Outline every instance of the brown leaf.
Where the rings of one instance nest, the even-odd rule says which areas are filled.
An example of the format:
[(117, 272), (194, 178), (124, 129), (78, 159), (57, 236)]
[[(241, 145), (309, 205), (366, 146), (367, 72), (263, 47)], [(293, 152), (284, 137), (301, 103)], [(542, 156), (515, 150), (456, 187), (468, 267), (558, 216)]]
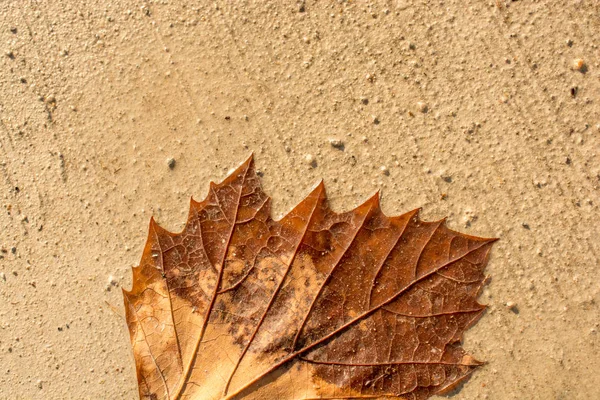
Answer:
[(133, 268), (133, 289), (124, 293), (127, 318), (136, 364), (141, 399), (312, 399), (395, 398), (422, 399), (451, 390), (482, 364), (465, 353), (460, 344), (463, 332), (480, 318), (485, 308), (476, 299), (485, 280), (484, 271), (492, 241), (451, 231), (441, 222), (422, 222), (417, 210), (392, 218), (381, 213), (378, 193), (352, 211), (339, 214), (329, 209), (322, 182), (284, 218), (276, 222), (270, 216), (270, 198), (262, 191), (251, 157), (220, 184), (211, 183), (208, 197), (199, 203), (192, 200), (187, 224), (180, 234), (169, 233), (151, 220), (148, 238), (139, 267)]

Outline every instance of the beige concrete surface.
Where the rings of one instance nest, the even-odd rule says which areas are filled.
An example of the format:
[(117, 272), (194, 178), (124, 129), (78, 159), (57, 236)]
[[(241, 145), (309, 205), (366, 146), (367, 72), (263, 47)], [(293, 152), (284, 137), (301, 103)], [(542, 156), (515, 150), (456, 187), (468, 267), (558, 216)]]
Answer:
[[(134, 366), (124, 319), (120, 286), (130, 288), (130, 269), (139, 261), (151, 215), (167, 229), (178, 230), (184, 225), (190, 196), (203, 199), (210, 179), (219, 180), (253, 152), (277, 215), (288, 211), (323, 177), (335, 210), (350, 209), (381, 188), (383, 209), (395, 215), (422, 206), (426, 221), (448, 216), (449, 227), (480, 236), (499, 236), (487, 269), (492, 281), (480, 298), (490, 310), (466, 336), (465, 347), (477, 358), (488, 362), (453, 398), (463, 399), (600, 399), (600, 266), (600, 161), (600, 5), (597, 1), (453, 0), (228, 2), (117, 0), (4, 0), (0, 10), (0, 399), (135, 399), (137, 394)], [(343, 150), (330, 145), (330, 138), (344, 142)]]

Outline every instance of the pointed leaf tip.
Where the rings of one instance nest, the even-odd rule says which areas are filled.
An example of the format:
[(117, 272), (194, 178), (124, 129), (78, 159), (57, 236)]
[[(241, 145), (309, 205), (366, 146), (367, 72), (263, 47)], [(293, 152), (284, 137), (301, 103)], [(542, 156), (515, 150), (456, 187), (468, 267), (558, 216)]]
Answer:
[(254, 164), (254, 152), (251, 152), (251, 153), (241, 165), (241, 166), (245, 166), (247, 168)]
[(324, 181), (321, 179), (317, 184), (313, 190), (312, 193), (318, 193), (325, 196), (323, 197), (326, 197), (326, 191)]
[(372, 208), (380, 210), (381, 209), (380, 204), (381, 195), (381, 191), (378, 189), (375, 193), (368, 198), (365, 203), (369, 203)]

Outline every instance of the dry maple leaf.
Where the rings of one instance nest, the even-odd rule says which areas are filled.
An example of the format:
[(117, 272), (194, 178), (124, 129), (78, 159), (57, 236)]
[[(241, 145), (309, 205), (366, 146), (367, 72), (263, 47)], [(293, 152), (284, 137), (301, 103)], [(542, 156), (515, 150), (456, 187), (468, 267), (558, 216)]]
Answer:
[(251, 157), (220, 184), (211, 183), (208, 197), (200, 203), (192, 200), (187, 224), (180, 234), (169, 233), (151, 220), (148, 238), (139, 267), (133, 268), (133, 289), (124, 293), (126, 313), (136, 364), (141, 399), (307, 399), (394, 398), (423, 399), (446, 392), (468, 377), (481, 363), (465, 353), (460, 344), (463, 332), (480, 318), (485, 308), (476, 299), (486, 278), (483, 272), (493, 240), (452, 232), (441, 222), (422, 222), (416, 210), (394, 218), (383, 215), (377, 194), (352, 211), (339, 214), (329, 209), (322, 182), (287, 215), (277, 222), (270, 216), (270, 198), (262, 191)]

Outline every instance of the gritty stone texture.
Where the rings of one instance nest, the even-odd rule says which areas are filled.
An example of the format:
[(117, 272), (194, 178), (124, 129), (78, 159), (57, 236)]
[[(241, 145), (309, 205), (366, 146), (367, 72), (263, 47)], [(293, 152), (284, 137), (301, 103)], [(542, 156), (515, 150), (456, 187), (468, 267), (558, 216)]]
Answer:
[[(140, 260), (151, 215), (168, 230), (180, 231), (187, 217), (190, 196), (203, 200), (210, 180), (218, 181), (253, 152), (267, 193), (273, 198), (273, 216), (290, 211), (322, 177), (335, 210), (350, 210), (381, 188), (383, 210), (392, 216), (420, 207), (425, 221), (447, 217), (449, 227), (478, 236), (497, 237), (486, 272), (493, 278), (480, 297), (490, 310), (465, 336), (465, 350), (487, 363), (452, 399), (600, 399), (600, 355), (599, 328), (600, 280), (599, 168), (600, 87), (596, 1), (446, 1), (442, 8), (411, 0), (359, 2), (257, 2), (246, 5), (220, 0), (210, 2), (115, 0), (43, 2), (0, 1), (0, 94), (0, 208), (0, 399), (137, 399), (137, 383), (120, 290), (105, 290), (109, 275), (123, 288), (131, 288), (131, 268)], [(344, 152), (327, 144), (330, 137), (344, 138)], [(181, 162), (171, 171), (164, 162), (175, 154)], [(308, 168), (303, 155), (312, 153), (319, 167)], [(572, 68), (575, 59), (585, 60), (586, 74)], [(418, 113), (415, 104), (426, 102), (430, 111)], [(381, 174), (381, 165), (389, 166), (390, 177)], [(505, 305), (518, 303), (518, 314)]]

